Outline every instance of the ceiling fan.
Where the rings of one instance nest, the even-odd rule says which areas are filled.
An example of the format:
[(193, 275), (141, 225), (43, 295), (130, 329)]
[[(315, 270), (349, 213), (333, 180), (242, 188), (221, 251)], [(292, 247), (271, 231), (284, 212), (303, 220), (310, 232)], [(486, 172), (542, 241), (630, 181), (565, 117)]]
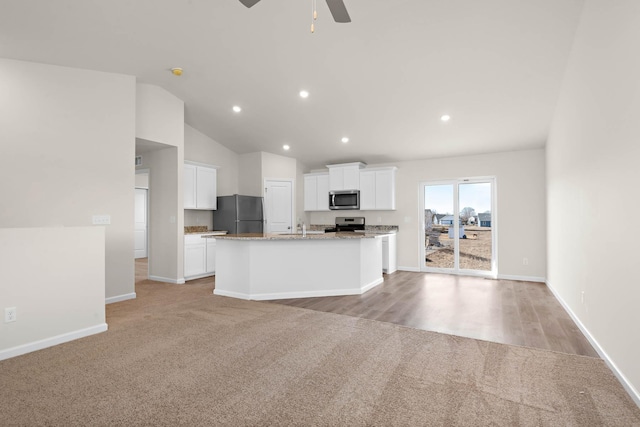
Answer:
[[(352, 22), (349, 15), (344, 4), (343, 0), (325, 0), (333, 17), (335, 22), (341, 23), (345, 23)], [(240, 2), (248, 8), (253, 6), (261, 0), (240, 0)]]

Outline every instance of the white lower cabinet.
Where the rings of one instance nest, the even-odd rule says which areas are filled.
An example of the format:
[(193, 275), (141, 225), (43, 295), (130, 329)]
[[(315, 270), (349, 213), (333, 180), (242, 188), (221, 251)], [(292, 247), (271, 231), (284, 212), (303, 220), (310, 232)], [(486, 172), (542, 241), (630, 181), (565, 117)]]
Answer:
[(206, 252), (206, 273), (213, 274), (215, 273), (216, 251), (216, 238), (206, 238)]
[(397, 271), (397, 261), (396, 234), (389, 234), (382, 237), (382, 249), (383, 259), (382, 263), (383, 267), (383, 271), (388, 274), (392, 273)]
[(188, 280), (215, 274), (215, 252), (216, 244), (214, 238), (202, 238), (202, 234), (195, 234), (193, 235), (186, 235), (184, 239), (185, 243), (184, 248), (184, 274), (185, 280)]

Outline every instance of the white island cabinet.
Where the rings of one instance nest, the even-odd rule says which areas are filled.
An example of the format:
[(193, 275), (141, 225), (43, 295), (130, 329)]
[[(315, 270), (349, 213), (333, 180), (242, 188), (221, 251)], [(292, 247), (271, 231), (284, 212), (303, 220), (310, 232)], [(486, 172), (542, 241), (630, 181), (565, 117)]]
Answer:
[(361, 294), (383, 282), (382, 269), (382, 236), (360, 235), (354, 232), (342, 237), (332, 233), (305, 236), (297, 235), (230, 235), (217, 238), (217, 261), (215, 294), (243, 299), (263, 300)]

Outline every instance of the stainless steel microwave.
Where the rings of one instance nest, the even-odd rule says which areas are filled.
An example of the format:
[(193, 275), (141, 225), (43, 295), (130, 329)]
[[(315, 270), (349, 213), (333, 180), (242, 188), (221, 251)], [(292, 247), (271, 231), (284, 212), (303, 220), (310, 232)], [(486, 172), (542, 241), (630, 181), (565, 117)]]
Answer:
[(360, 210), (360, 190), (345, 190), (343, 191), (333, 191), (329, 192), (329, 209), (334, 210)]

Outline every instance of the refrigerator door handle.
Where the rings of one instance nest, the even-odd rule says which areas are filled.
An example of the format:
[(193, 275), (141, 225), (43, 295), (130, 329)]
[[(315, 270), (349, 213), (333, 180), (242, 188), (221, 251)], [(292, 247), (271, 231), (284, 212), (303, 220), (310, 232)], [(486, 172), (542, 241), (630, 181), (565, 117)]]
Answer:
[(267, 221), (264, 198), (261, 198), (261, 201), (263, 213), (263, 233), (266, 233), (267, 230), (266, 229)]

